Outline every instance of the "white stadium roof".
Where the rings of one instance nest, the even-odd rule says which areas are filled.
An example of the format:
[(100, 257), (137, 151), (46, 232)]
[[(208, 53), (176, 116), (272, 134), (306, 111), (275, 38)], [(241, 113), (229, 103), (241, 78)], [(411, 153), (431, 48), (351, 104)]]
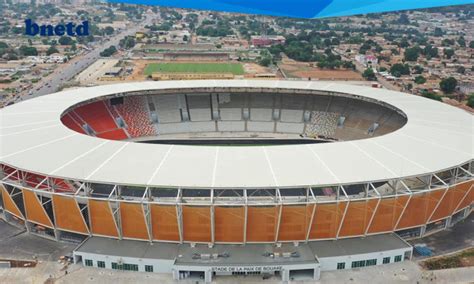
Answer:
[[(464, 111), (445, 104), (412, 95), (387, 90), (341, 84), (332, 82), (222, 80), (218, 81), (185, 81), (143, 82), (102, 86), (64, 91), (25, 101), (0, 110), (0, 162), (27, 171), (45, 175), (83, 181), (164, 187), (218, 188), (295, 187), (299, 186), (344, 184), (387, 180), (401, 177), (418, 176), (455, 167), (470, 161), (474, 158), (474, 116)], [(252, 147), (165, 145), (106, 140), (78, 133), (64, 126), (60, 120), (61, 114), (70, 107), (82, 102), (102, 96), (134, 91), (176, 89), (215, 88), (271, 88), (330, 91), (356, 95), (385, 102), (401, 110), (407, 115), (408, 121), (402, 128), (383, 136), (353, 141), (319, 144)]]

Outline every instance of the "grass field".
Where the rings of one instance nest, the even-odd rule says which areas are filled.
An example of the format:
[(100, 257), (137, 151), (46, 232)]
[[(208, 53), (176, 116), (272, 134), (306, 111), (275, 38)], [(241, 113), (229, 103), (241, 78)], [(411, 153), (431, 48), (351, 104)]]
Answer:
[(146, 76), (150, 75), (155, 72), (168, 73), (231, 73), (235, 75), (244, 75), (244, 70), (242, 65), (238, 63), (150, 63), (145, 67), (144, 72)]

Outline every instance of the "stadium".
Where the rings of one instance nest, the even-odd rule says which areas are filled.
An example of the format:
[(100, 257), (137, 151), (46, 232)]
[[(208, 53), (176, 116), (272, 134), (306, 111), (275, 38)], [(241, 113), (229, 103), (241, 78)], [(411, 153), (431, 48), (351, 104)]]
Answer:
[(283, 280), (304, 278), (319, 279), (319, 270), (343, 269), (394, 262), (411, 257), (412, 249), (402, 238), (418, 237), (450, 227), (471, 214), (473, 201), (474, 117), (458, 108), (420, 97), (382, 89), (314, 81), (200, 80), (129, 83), (68, 90), (29, 100), (0, 110), (1, 207), (6, 221), (19, 226), (25, 226), (30, 233), (60, 241), (75, 241), (81, 244), (75, 252), (75, 260), (87, 266), (154, 272), (171, 272), (176, 279), (197, 278), (210, 282), (214, 275), (278, 273)]

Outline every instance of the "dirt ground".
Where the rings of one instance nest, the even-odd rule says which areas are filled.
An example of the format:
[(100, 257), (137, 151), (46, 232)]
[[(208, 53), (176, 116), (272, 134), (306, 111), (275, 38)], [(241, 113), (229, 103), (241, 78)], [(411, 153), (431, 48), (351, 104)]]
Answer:
[(357, 71), (343, 69), (331, 70), (321, 69), (317, 67), (313, 67), (311, 63), (297, 62), (289, 62), (289, 60), (284, 60), (280, 66), (280, 67), (285, 74), (290, 78), (306, 78), (326, 80), (363, 80), (362, 75), (356, 72)]
[(420, 263), (422, 267), (428, 270), (447, 269), (452, 268), (465, 267), (469, 267), (474, 266), (474, 248), (470, 248), (461, 252), (450, 255), (435, 257), (424, 261)]

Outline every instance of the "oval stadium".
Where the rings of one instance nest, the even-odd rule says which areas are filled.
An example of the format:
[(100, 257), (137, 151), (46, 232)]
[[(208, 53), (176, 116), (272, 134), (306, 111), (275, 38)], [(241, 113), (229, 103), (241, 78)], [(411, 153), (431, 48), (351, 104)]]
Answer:
[(80, 244), (74, 253), (74, 260), (85, 265), (115, 269), (127, 265), (130, 270), (173, 273), (174, 279), (204, 279), (208, 283), (215, 275), (278, 273), (284, 282), (290, 279), (318, 279), (320, 270), (347, 269), (411, 259), (412, 248), (404, 239), (421, 237), (450, 227), (471, 214), (474, 197), (474, 120), (471, 114), (443, 103), (389, 90), (321, 81), (231, 80), (200, 80), (126, 83), (68, 90), (28, 100), (0, 110), (0, 204), (7, 222), (24, 227), (32, 234), (58, 241), (72, 241)]

